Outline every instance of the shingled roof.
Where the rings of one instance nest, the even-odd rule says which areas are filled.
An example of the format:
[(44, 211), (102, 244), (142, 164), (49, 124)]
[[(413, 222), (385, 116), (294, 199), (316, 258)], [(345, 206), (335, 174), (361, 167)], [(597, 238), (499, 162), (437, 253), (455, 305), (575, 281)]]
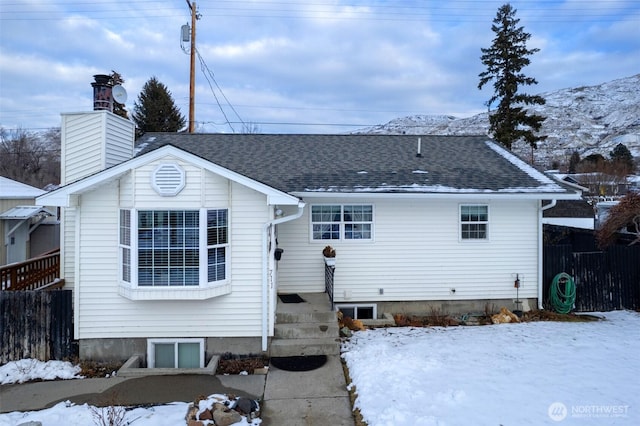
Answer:
[[(266, 134), (227, 134), (147, 133), (137, 141), (138, 156), (166, 145), (171, 145), (223, 167), (287, 193), (322, 192), (351, 193), (457, 193), (570, 193), (510, 153), (489, 141), (487, 136), (378, 135)], [(419, 137), (422, 156), (417, 156)]]

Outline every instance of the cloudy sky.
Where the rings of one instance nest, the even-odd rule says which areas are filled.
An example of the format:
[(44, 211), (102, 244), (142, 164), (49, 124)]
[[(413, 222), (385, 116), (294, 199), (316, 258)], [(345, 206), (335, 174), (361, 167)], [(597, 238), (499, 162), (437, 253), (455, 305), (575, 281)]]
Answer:
[[(444, 114), (465, 117), (485, 110), (484, 102), (492, 96), (490, 85), (478, 91), (478, 75), (483, 69), (480, 49), (492, 45), (491, 23), (503, 1), (482, 0), (412, 1), (350, 0), (200, 0), (196, 5), (201, 16), (196, 25), (197, 54), (195, 119), (197, 132), (239, 132), (247, 128), (266, 133), (342, 133), (414, 114)], [(189, 65), (188, 44), (181, 45), (180, 28), (191, 21), (187, 0), (1, 0), (0, 5), (0, 125), (6, 129), (44, 130), (60, 126), (60, 113), (92, 110), (92, 75), (117, 71), (123, 76), (128, 94), (127, 109), (131, 111), (145, 82), (153, 76), (166, 85), (184, 116), (189, 117)], [(540, 83), (524, 90), (532, 94), (576, 86), (597, 84), (640, 73), (640, 0), (512, 1), (524, 30), (532, 35), (527, 47), (540, 49), (525, 72)]]

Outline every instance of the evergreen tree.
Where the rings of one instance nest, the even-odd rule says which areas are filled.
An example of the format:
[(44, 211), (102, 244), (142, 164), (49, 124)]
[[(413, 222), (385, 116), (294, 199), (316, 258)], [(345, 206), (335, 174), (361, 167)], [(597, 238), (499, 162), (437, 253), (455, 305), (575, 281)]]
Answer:
[(491, 29), (496, 35), (490, 48), (481, 48), (482, 54), (481, 59), (487, 69), (479, 74), (480, 80), (477, 88), (481, 89), (484, 85), (493, 80), (494, 94), (486, 104), (490, 108), (495, 101), (499, 101), (497, 110), (490, 114), (489, 118), (491, 131), (494, 139), (510, 150), (515, 141), (523, 139), (533, 148), (537, 148), (537, 141), (545, 139), (545, 136), (539, 136), (534, 133), (539, 131), (545, 117), (535, 114), (529, 114), (522, 108), (526, 105), (543, 105), (546, 101), (540, 96), (527, 94), (519, 92), (519, 87), (538, 84), (534, 78), (526, 76), (520, 71), (531, 63), (529, 57), (540, 49), (527, 49), (526, 42), (532, 36), (528, 33), (524, 32), (523, 27), (518, 27), (519, 19), (515, 18), (516, 10), (508, 3), (499, 8)]
[(605, 172), (607, 168), (607, 161), (605, 157), (598, 153), (594, 153), (589, 155), (582, 159), (578, 165), (577, 170), (580, 173)]
[[(113, 113), (126, 119), (129, 119), (128, 115), (128, 111), (125, 109), (125, 105), (116, 102), (114, 98), (113, 103)], [(110, 75), (111, 79), (110, 78), (110, 83), (112, 87), (118, 85), (123, 85), (125, 81), (119, 73), (114, 70), (113, 69)]]
[(633, 157), (631, 153), (627, 147), (623, 144), (619, 143), (610, 153), (611, 160), (615, 168), (624, 174), (632, 173), (634, 168)]
[(568, 172), (572, 174), (576, 173), (578, 164), (579, 164), (581, 160), (578, 151), (573, 151), (569, 161)]
[(133, 119), (137, 126), (137, 131), (139, 135), (149, 132), (177, 132), (185, 126), (186, 122), (185, 117), (181, 115), (167, 87), (154, 76), (146, 82), (137, 100), (134, 104), (133, 113)]

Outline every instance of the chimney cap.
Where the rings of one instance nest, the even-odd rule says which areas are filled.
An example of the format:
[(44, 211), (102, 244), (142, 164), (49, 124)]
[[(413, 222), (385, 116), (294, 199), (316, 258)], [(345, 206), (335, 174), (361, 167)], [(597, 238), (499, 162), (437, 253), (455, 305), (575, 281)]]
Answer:
[(101, 85), (109, 85), (110, 79), (111, 81), (111, 76), (109, 75), (101, 74), (97, 74), (93, 76), (95, 80), (95, 83)]

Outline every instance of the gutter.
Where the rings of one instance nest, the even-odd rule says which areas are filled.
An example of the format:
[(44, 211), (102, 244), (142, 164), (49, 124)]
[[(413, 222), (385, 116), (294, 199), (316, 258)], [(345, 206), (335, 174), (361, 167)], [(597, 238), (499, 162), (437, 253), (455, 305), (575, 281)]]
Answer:
[(269, 319), (268, 288), (268, 277), (269, 257), (275, 248), (267, 253), (268, 243), (268, 237), (267, 232), (269, 227), (295, 220), (301, 217), (304, 211), (305, 203), (302, 201), (298, 201), (298, 211), (293, 215), (271, 220), (263, 224), (262, 231), (262, 262), (263, 268), (262, 275), (262, 331), (261, 335), (262, 341), (262, 351), (266, 353), (268, 344), (268, 323)]
[(543, 213), (544, 211), (549, 209), (555, 207), (557, 203), (557, 199), (552, 199), (550, 203), (546, 205), (540, 207), (538, 221), (539, 219), (539, 230), (538, 253), (538, 309), (541, 310), (543, 309), (543, 223), (542, 225)]

